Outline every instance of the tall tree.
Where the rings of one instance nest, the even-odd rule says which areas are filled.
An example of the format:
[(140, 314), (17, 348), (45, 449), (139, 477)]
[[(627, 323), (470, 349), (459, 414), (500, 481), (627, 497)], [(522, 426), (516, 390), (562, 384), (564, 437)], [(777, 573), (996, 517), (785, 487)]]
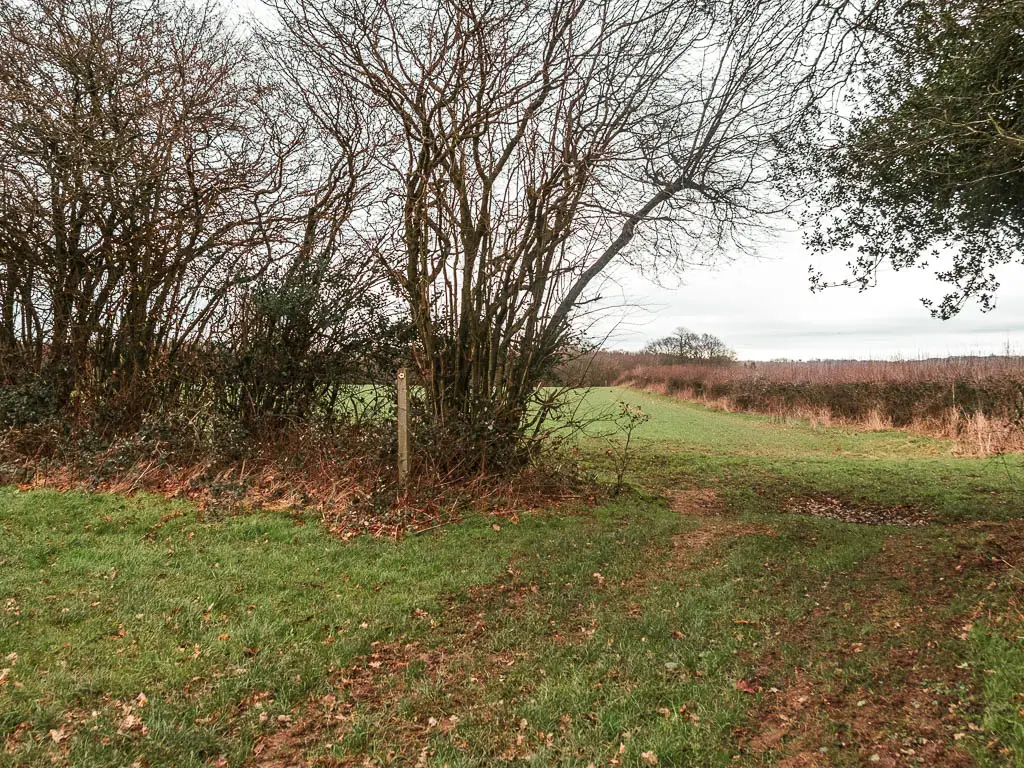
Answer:
[(121, 388), (149, 369), (157, 352), (173, 353), (183, 343), (196, 339), (213, 320), (231, 288), (253, 278), (267, 262), (252, 263), (253, 254), (264, 252), (279, 234), (275, 208), (283, 188), (281, 137), (266, 125), (267, 90), (252, 43), (231, 27), (213, 6), (145, 0), (20, 0), (0, 5), (0, 347), (5, 357), (15, 354), (33, 370), (47, 369), (65, 396), (73, 389)]
[(479, 4), (454, 0), (270, 0), (281, 20), (267, 35), (283, 48), (295, 84), (326, 131), (338, 131), (335, 105), (354, 98), (379, 138), (375, 151), (382, 174), (378, 204), (365, 220), (379, 264), (404, 300), (419, 341), (415, 353), (432, 421), (453, 440), (468, 436), (474, 467), (518, 453), (524, 432), (544, 419), (544, 410), (528, 407), (542, 377), (556, 361), (577, 310), (590, 297), (595, 278), (616, 259), (658, 260), (680, 269), (728, 242), (780, 206), (771, 192), (780, 148), (794, 137), (826, 85), (838, 49), (829, 33), (838, 13), (818, 3), (680, 0), (495, 0)]
[[(816, 139), (804, 144), (802, 177), (814, 201), (808, 216), (813, 230), (808, 242), (820, 253), (841, 249), (853, 251), (849, 276), (839, 283), (868, 288), (884, 264), (897, 269), (938, 265), (937, 276), (949, 289), (940, 301), (924, 300), (936, 317), (949, 318), (973, 298), (985, 309), (993, 307), (999, 266), (1024, 260), (1024, 6), (1014, 0), (918, 0), (899, 2), (880, 1), (868, 27), (863, 75), (852, 93), (852, 118), (832, 124), (825, 146)], [(830, 284), (820, 272), (811, 277), (819, 288)]]

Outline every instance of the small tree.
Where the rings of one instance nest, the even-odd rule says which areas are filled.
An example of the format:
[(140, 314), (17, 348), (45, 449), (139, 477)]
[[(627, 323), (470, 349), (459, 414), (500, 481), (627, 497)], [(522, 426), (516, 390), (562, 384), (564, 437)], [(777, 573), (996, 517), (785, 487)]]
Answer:
[(615, 472), (615, 484), (612, 492), (617, 495), (625, 486), (624, 479), (633, 462), (634, 456), (631, 450), (635, 431), (650, 420), (650, 416), (639, 407), (620, 400), (618, 404), (619, 410), (613, 419), (618, 432), (617, 436), (610, 438), (611, 446), (608, 452), (612, 459)]

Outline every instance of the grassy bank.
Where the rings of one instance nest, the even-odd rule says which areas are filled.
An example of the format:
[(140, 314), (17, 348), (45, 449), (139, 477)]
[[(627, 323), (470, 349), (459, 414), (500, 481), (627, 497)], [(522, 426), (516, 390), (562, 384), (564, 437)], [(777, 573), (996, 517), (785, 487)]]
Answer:
[[(0, 758), (16, 765), (416, 765), (483, 766), (512, 760), (538, 765), (810, 766), (1013, 765), (1024, 761), (1024, 651), (1019, 600), (1024, 562), (1024, 464), (1019, 457), (969, 459), (954, 456), (951, 442), (892, 432), (866, 433), (717, 412), (663, 397), (607, 388), (592, 392), (585, 407), (601, 410), (627, 398), (652, 416), (637, 432), (635, 460), (626, 475), (636, 488), (588, 508), (480, 517), (398, 540), (363, 537), (340, 541), (302, 509), (224, 517), (153, 497), (0, 491)], [(610, 475), (612, 442), (594, 437), (580, 446), (595, 473)]]

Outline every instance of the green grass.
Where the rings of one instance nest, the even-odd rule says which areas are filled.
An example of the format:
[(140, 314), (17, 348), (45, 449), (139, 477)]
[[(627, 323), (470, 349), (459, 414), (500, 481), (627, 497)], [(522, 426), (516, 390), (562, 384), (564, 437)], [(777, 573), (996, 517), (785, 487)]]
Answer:
[(894, 458), (921, 458), (951, 455), (954, 445), (950, 441), (918, 436), (902, 431), (869, 432), (840, 428), (815, 428), (804, 420), (788, 419), (782, 424), (764, 415), (723, 413), (671, 397), (613, 387), (591, 389), (580, 409), (583, 413), (613, 412), (616, 402), (626, 401), (641, 408), (652, 418), (635, 433), (641, 442), (663, 453), (697, 451), (726, 456), (789, 458), (825, 457)]
[[(1024, 764), (1024, 650), (1018, 607), (1024, 539), (1021, 459), (964, 459), (952, 455), (950, 444), (899, 433), (857, 433), (716, 412), (664, 398), (618, 390), (597, 390), (583, 407), (599, 409), (625, 397), (649, 413), (628, 478), (635, 489), (590, 509), (519, 515), (519, 522), (480, 517), (399, 541), (332, 538), (313, 515), (265, 513), (226, 518), (158, 498), (0, 490), (0, 669), (1, 764), (99, 766), (276, 765), (282, 755), (333, 764), (485, 766), (511, 759), (535, 765), (645, 765), (656, 754), (659, 765), (698, 766), (768, 765), (806, 758), (823, 765)], [(936, 516), (936, 524), (914, 529), (844, 523), (785, 513), (790, 497), (830, 494), (854, 504), (912, 504)], [(669, 509), (660, 492), (688, 488), (714, 489), (721, 506), (685, 515)], [(604, 441), (591, 440), (583, 448), (598, 474), (611, 472)]]
[[(604, 413), (624, 399), (648, 412), (651, 420), (636, 431), (636, 461), (632, 480), (653, 489), (672, 487), (687, 483), (718, 488), (736, 502), (764, 503), (765, 496), (777, 503), (794, 494), (831, 494), (858, 501), (888, 504), (917, 504), (948, 521), (1015, 518), (1024, 515), (1024, 455), (970, 458), (957, 457), (951, 441), (918, 436), (899, 430), (872, 432), (817, 427), (798, 419), (779, 424), (762, 415), (724, 413), (668, 397), (616, 388), (592, 389), (585, 406)], [(594, 440), (592, 447), (598, 450), (605, 441)]]

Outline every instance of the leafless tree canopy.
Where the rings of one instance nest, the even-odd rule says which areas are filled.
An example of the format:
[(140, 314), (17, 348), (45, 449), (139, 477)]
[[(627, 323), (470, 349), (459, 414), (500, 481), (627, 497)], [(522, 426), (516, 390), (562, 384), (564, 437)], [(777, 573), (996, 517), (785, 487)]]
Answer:
[(367, 223), (381, 268), (390, 276), (408, 308), (417, 336), (416, 358), (438, 423), (459, 419), (504, 433), (523, 420), (539, 379), (554, 361), (594, 280), (614, 259), (655, 260), (679, 268), (701, 259), (780, 207), (770, 191), (777, 149), (793, 135), (826, 85), (835, 41), (829, 34), (836, 15), (813, 3), (580, 0), (459, 2), (275, 0), (289, 60), (303, 62), (291, 71), (319, 123), (330, 132), (335, 105), (353, 98), (376, 133), (375, 156), (383, 180)]
[(0, 254), (3, 267), (3, 345), (28, 355), (39, 367), (47, 360), (66, 367), (71, 382), (80, 382), (88, 366), (96, 380), (131, 377), (148, 366), (156, 349), (173, 348), (211, 322), (225, 286), (251, 278), (250, 250), (254, 241), (266, 235), (264, 215), (282, 181), (273, 135), (263, 129), (258, 112), (261, 84), (247, 63), (252, 47), (226, 27), (223, 18), (211, 7), (168, 6), (155, 2), (69, 0), (54, 4), (34, 1), (4, 5), (0, 13)]
[(666, 362), (676, 363), (694, 362), (728, 363), (736, 360), (736, 353), (722, 340), (713, 334), (694, 332), (684, 327), (679, 327), (669, 335), (653, 340), (645, 346), (644, 351), (664, 357)]
[[(531, 407), (540, 383), (567, 347), (579, 311), (594, 299), (595, 279), (616, 260), (680, 270), (738, 242), (782, 206), (773, 191), (779, 150), (800, 129), (837, 73), (845, 45), (833, 30), (845, 10), (814, 2), (683, 0), (418, 0), (266, 0), (277, 16), (252, 37), (228, 25), (214, 8), (143, 0), (20, 0), (0, 11), (0, 343), (5, 359), (29, 359), (36, 370), (63, 365), (74, 382), (124, 382), (189, 342), (212, 339), (229, 326), (236, 360), (269, 346), (303, 355), (330, 348), (340, 354), (342, 330), (383, 316), (408, 320), (412, 357), (424, 386), (427, 420), (440, 437), (469, 441), (477, 467), (522, 451), (523, 438), (541, 428), (548, 406)], [(256, 363), (237, 374), (252, 379), (237, 406), (274, 409), (291, 385)], [(360, 298), (375, 295), (372, 311)]]

